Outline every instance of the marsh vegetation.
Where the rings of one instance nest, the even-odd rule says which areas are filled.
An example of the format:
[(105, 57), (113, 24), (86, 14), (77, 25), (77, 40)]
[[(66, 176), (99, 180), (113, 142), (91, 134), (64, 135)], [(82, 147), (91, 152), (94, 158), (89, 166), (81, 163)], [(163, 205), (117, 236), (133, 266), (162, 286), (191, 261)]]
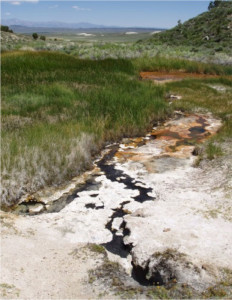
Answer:
[(92, 155), (96, 154), (106, 142), (112, 142), (126, 136), (142, 135), (155, 119), (164, 117), (168, 110), (163, 98), (164, 88), (156, 87), (149, 83), (136, 80), (136, 71), (132, 62), (123, 60), (85, 61), (59, 53), (21, 53), (7, 53), (2, 56), (2, 169), (2, 177), (4, 185), (3, 194), (4, 203), (10, 198), (10, 202), (17, 199), (26, 192), (32, 192), (47, 184), (57, 184), (76, 175), (82, 170), (90, 166)]
[[(208, 80), (187, 80), (170, 84), (165, 87), (155, 85), (151, 82), (139, 80), (139, 72), (146, 70), (162, 71), (179, 70), (200, 73), (217, 74), (224, 76), (232, 73), (232, 68), (210, 64), (206, 64), (175, 59), (167, 59), (157, 56), (153, 58), (142, 58), (130, 60), (118, 59), (109, 59), (97, 61), (89, 60), (80, 60), (73, 56), (55, 52), (19, 52), (9, 52), (2, 54), (2, 165), (3, 203), (7, 205), (13, 204), (24, 194), (33, 192), (47, 185), (59, 184), (75, 176), (85, 169), (90, 168), (92, 159), (106, 143), (118, 141), (124, 137), (142, 136), (157, 121), (163, 119), (172, 113), (173, 108), (192, 111), (198, 107), (212, 111), (224, 120), (223, 135), (231, 135), (231, 80), (222, 77)], [(169, 90), (184, 95), (183, 99), (177, 103), (171, 108), (164, 99)], [(218, 92), (211, 85), (222, 84), (228, 88), (225, 93)], [(209, 146), (209, 157), (213, 157), (212, 151), (221, 153), (217, 146)]]

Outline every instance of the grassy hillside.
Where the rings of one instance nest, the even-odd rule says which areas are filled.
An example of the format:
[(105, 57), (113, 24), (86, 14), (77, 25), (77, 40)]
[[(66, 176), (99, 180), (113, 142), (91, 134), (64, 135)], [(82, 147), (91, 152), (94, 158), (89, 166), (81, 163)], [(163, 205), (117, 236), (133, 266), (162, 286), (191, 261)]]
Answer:
[(155, 34), (147, 43), (160, 44), (164, 44), (176, 46), (179, 45), (184, 45), (193, 46), (193, 50), (198, 51), (199, 47), (215, 49), (213, 50), (218, 51), (223, 51), (227, 52), (231, 50), (232, 46), (232, 1), (221, 1), (218, 7), (213, 8), (206, 12), (196, 17), (189, 20), (182, 24), (180, 23), (175, 27), (162, 33)]

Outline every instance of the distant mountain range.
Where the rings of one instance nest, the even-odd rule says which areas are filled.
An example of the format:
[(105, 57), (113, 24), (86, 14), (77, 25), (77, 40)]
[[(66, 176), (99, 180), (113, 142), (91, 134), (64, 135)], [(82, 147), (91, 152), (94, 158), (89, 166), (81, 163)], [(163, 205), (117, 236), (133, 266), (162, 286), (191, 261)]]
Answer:
[[(12, 26), (20, 28), (20, 26), (22, 27), (37, 28), (51, 28), (56, 29), (54, 28), (71, 29), (99, 29), (116, 28), (120, 29), (121, 28), (125, 28), (125, 27), (119, 26), (108, 26), (95, 24), (84, 22), (74, 23), (70, 23), (55, 21), (44, 22), (26, 21), (18, 19), (2, 19), (1, 23), (2, 25), (11, 26), (13, 30)], [(146, 28), (138, 27), (138, 29), (144, 29), (161, 30), (165, 30), (162, 28)], [(134, 27), (130, 27), (131, 28), (136, 28)], [(126, 27), (126, 28), (130, 28), (128, 27)]]
[[(93, 24), (85, 22), (75, 23), (68, 23), (56, 21), (42, 22), (26, 21), (18, 19), (2, 19), (1, 24), (2, 22), (2, 25), (12, 26), (13, 25), (17, 25), (27, 27), (36, 27), (55, 28), (68, 28), (72, 29), (79, 28), (105, 28), (108, 26)], [(110, 26), (113, 27), (117, 27), (115, 26)]]
[(157, 31), (162, 31), (165, 29), (159, 28), (125, 27), (113, 26), (109, 26), (93, 24), (85, 22), (75, 23), (69, 23), (54, 21), (46, 22), (42, 22), (26, 21), (18, 19), (3, 19), (1, 22), (2, 25), (9, 26), (15, 33), (26, 34), (31, 34), (35, 32), (42, 34), (49, 34), (81, 32), (84, 31), (94, 33), (94, 32), (111, 33), (122, 33), (126, 31), (146, 32)]

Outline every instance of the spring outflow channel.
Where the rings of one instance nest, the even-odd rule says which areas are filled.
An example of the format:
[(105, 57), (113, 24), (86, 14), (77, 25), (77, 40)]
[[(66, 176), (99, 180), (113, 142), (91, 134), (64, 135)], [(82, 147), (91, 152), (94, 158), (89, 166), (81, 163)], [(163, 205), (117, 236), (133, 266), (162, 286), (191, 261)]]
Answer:
[[(121, 203), (119, 208), (112, 210), (114, 211), (110, 218), (109, 222), (106, 224), (106, 228), (112, 233), (112, 239), (110, 242), (101, 244), (109, 251), (114, 254), (118, 255), (122, 258), (126, 258), (130, 253), (132, 249), (132, 244), (125, 245), (123, 239), (131, 232), (126, 228), (126, 224), (123, 217), (129, 213), (125, 211), (124, 206), (131, 201), (125, 201)], [(98, 167), (104, 172), (107, 179), (121, 183), (122, 183), (127, 187), (125, 189), (138, 190), (139, 194), (132, 198), (136, 201), (142, 203), (146, 201), (150, 201), (156, 199), (148, 195), (148, 193), (152, 192), (152, 188), (147, 188), (137, 185), (143, 183), (139, 181), (136, 181), (131, 177), (120, 170), (116, 169), (114, 164), (108, 164), (108, 161), (113, 158), (117, 150), (118, 149), (112, 149), (109, 154), (102, 158), (98, 163)], [(161, 276), (158, 274), (150, 279), (146, 279), (146, 275), (148, 271), (148, 266), (144, 269), (132, 263), (132, 277), (142, 285), (148, 286), (149, 285), (153, 285), (157, 283), (162, 284)], [(122, 221), (118, 231), (112, 228), (112, 225), (115, 218), (122, 218)]]
[[(142, 181), (136, 179), (137, 175), (131, 176), (127, 164), (119, 169), (117, 166), (117, 159), (128, 162), (130, 167), (130, 161), (141, 162), (147, 172), (155, 173), (164, 172), (166, 167), (168, 170), (181, 163), (182, 158), (189, 159), (196, 143), (201, 142), (211, 135), (215, 133), (221, 125), (220, 121), (201, 115), (185, 115), (178, 113), (176, 117), (168, 121), (162, 126), (155, 128), (146, 136), (129, 140), (122, 147), (117, 144), (112, 145), (107, 148), (107, 153), (99, 160), (95, 162), (100, 172), (92, 172), (86, 181), (68, 194), (63, 194), (60, 198), (48, 204), (39, 202), (43, 206), (43, 210), (37, 211), (28, 209), (38, 202), (21, 202), (20, 204), (24, 210), (22, 214), (31, 215), (46, 213), (59, 212), (66, 206), (73, 201), (85, 211), (89, 210), (94, 213), (92, 210), (107, 210), (104, 221), (102, 219), (102, 225), (112, 234), (112, 238), (109, 242), (101, 243), (108, 251), (122, 258), (127, 258), (132, 251), (133, 245), (124, 243), (124, 238), (130, 235), (124, 216), (130, 213), (127, 209), (129, 203), (151, 201), (155, 200), (152, 187), (147, 186), (147, 182), (146, 177), (140, 177)], [(142, 267), (132, 263), (132, 277), (142, 285), (150, 285), (163, 284), (162, 276), (154, 270), (152, 274), (149, 269), (149, 261)], [(109, 182), (108, 191), (101, 187), (105, 179)], [(117, 190), (117, 186), (123, 187), (118, 194)], [(151, 165), (155, 158), (155, 164)], [(112, 195), (110, 189), (114, 189)], [(109, 203), (107, 202), (109, 194)], [(147, 277), (149, 272), (149, 280)]]

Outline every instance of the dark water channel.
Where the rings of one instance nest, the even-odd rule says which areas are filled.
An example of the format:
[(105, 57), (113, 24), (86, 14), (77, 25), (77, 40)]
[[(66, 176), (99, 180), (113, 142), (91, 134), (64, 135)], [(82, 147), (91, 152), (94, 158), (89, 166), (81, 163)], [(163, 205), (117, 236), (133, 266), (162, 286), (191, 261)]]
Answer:
[[(101, 244), (106, 248), (107, 251), (126, 259), (130, 254), (133, 247), (131, 244), (127, 245), (124, 244), (124, 238), (130, 234), (130, 232), (126, 227), (126, 223), (123, 217), (129, 213), (125, 208), (125, 206), (132, 201), (136, 201), (140, 203), (147, 201), (153, 201), (156, 199), (148, 195), (153, 191), (151, 187), (144, 187), (144, 183), (133, 178), (121, 170), (117, 169), (113, 159), (119, 148), (118, 143), (109, 147), (109, 151), (96, 163), (101, 172), (99, 173), (105, 175), (108, 180), (115, 182), (124, 184), (125, 189), (133, 190), (137, 191), (137, 196), (130, 197), (130, 200), (122, 199), (122, 201), (116, 209), (112, 209), (112, 213), (105, 227), (108, 230), (112, 233), (112, 238), (110, 242)], [(104, 202), (101, 206), (95, 204), (95, 199), (99, 194), (99, 188), (101, 187), (101, 183), (97, 182), (96, 178), (102, 175), (92, 175), (86, 182), (78, 187), (68, 195), (64, 195), (52, 203), (47, 206), (44, 203), (44, 209), (39, 212), (32, 213), (27, 209), (22, 213), (33, 215), (43, 213), (56, 213), (62, 210), (67, 205), (79, 197), (79, 193), (83, 191), (92, 191), (90, 195), (94, 200), (84, 205), (86, 209), (104, 209)], [(177, 140), (176, 145), (171, 147), (175, 148), (181, 145), (191, 145), (202, 138), (202, 134), (206, 132), (205, 128), (208, 124), (206, 120), (202, 117), (198, 117), (197, 122), (197, 126), (192, 126), (189, 130), (188, 137), (183, 137), (177, 131), (173, 132), (168, 128), (163, 130), (160, 134), (166, 137), (170, 137)], [(131, 276), (142, 285), (146, 286), (153, 285), (162, 285), (163, 281), (159, 272), (156, 272), (147, 279), (148, 269), (148, 262), (144, 268), (136, 265), (132, 261), (132, 272)], [(113, 224), (116, 218), (120, 218), (119, 222), (118, 229), (113, 228)], [(151, 141), (153, 139), (159, 138), (159, 134), (155, 133), (150, 136)], [(21, 203), (21, 205), (33, 205), (37, 203), (32, 202), (28, 203)]]

